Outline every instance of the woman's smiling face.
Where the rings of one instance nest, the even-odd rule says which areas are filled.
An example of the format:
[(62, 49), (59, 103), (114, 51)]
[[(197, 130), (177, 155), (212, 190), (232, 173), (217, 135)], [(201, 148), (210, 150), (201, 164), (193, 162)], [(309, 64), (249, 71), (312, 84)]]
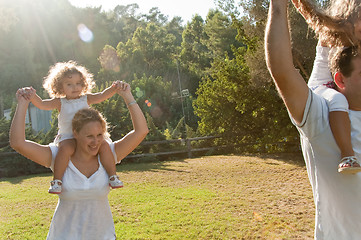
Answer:
[(77, 144), (77, 148), (82, 151), (91, 155), (97, 155), (99, 151), (99, 149), (104, 139), (104, 130), (100, 122), (96, 121), (92, 121), (87, 123), (79, 130), (79, 132), (74, 131), (74, 137), (76, 140)]

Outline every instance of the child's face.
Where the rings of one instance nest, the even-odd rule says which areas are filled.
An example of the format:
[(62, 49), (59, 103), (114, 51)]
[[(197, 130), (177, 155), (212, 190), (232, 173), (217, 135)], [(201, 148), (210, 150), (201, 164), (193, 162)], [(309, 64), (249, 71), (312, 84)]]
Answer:
[(82, 92), (83, 88), (83, 82), (81, 78), (80, 74), (73, 74), (68, 77), (65, 77), (65, 78), (62, 84), (63, 91), (67, 99), (75, 99), (79, 98)]

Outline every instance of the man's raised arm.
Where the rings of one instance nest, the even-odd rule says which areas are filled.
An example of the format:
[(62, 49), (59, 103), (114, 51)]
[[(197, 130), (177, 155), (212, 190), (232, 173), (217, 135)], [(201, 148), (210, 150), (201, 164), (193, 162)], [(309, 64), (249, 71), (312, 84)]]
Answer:
[(292, 54), (289, 30), (287, 16), (287, 0), (271, 0), (268, 16), (268, 20), (265, 35), (265, 40), (266, 62), (269, 70), (274, 80), (278, 90), (287, 108), (294, 120), (299, 124), (302, 120), (304, 111), (307, 100), (309, 90), (304, 80), (297, 70), (294, 68)]

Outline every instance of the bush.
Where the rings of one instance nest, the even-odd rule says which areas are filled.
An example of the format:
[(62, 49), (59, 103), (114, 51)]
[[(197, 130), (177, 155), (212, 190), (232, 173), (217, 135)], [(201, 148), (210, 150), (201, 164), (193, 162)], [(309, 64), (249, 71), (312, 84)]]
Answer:
[(6, 157), (1, 159), (0, 164), (0, 178), (5, 177), (13, 177), (25, 175), (35, 174), (42, 173), (51, 172), (50, 169), (44, 167), (39, 165), (39, 164), (33, 162), (20, 155), (14, 155), (16, 156)]

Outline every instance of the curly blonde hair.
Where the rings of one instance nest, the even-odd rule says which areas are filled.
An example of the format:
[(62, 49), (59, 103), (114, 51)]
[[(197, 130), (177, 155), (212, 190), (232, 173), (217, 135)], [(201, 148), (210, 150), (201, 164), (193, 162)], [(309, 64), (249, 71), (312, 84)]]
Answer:
[(72, 122), (72, 127), (73, 131), (79, 132), (83, 127), (86, 124), (90, 122), (98, 122), (101, 124), (103, 132), (105, 137), (109, 137), (110, 135), (108, 132), (108, 125), (106, 120), (104, 116), (98, 111), (92, 108), (86, 108), (79, 110), (74, 116)]
[(326, 9), (322, 9), (311, 3), (307, 0), (292, 0), (296, 8), (301, 14), (309, 25), (315, 32), (320, 40), (330, 46), (336, 47), (345, 46), (356, 46), (360, 45), (360, 41), (355, 37), (354, 30), (354, 23), (361, 18), (361, 0), (331, 0), (329, 5)]
[(73, 74), (79, 74), (81, 78), (82, 82), (83, 89), (81, 95), (88, 93), (90, 93), (93, 88), (95, 84), (93, 78), (93, 74), (90, 73), (86, 68), (82, 66), (77, 64), (77, 62), (73, 61), (66, 62), (59, 62), (54, 65), (50, 67), (48, 74), (44, 79), (43, 84), (44, 89), (48, 92), (49, 96), (53, 98), (58, 97), (64, 97), (65, 95), (63, 88), (63, 82), (65, 78), (69, 78)]

